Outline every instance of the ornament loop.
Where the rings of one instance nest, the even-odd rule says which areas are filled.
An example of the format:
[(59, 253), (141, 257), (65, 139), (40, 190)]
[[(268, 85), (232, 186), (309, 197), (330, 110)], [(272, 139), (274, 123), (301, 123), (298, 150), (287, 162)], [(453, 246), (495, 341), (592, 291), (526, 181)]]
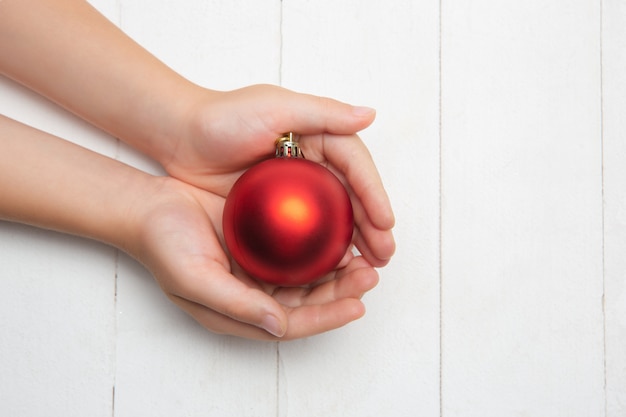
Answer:
[(297, 158), (304, 158), (304, 155), (301, 150), (297, 142), (299, 135), (292, 133), (294, 132), (289, 132), (284, 134), (276, 140), (276, 150), (275, 155), (276, 157)]

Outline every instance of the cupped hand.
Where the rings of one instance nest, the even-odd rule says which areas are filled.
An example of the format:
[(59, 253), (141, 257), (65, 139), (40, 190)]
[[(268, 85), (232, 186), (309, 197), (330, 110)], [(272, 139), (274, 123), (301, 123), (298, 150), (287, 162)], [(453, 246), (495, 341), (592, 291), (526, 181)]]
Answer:
[(391, 230), (394, 224), (394, 216), (380, 177), (369, 151), (356, 133), (370, 125), (375, 117), (375, 110), (363, 107), (355, 107), (332, 99), (298, 93), (279, 87), (267, 85), (258, 85), (228, 92), (199, 90), (191, 110), (181, 124), (180, 134), (170, 152), (160, 160), (169, 174), (183, 181), (225, 197), (235, 181), (246, 169), (262, 160), (273, 156), (276, 138), (289, 131), (300, 134), (300, 146), (307, 159), (323, 164), (337, 175), (348, 189), (355, 215), (355, 246), (370, 264), (377, 267), (386, 265), (396, 248)]
[(134, 243), (125, 249), (149, 269), (169, 298), (206, 328), (214, 332), (256, 339), (273, 340), (288, 340), (309, 336), (340, 327), (364, 315), (364, 307), (360, 299), (364, 293), (373, 288), (378, 283), (378, 273), (362, 256), (346, 256), (339, 268), (311, 288), (285, 288), (264, 284), (252, 279), (230, 261), (223, 248), (221, 238), (221, 223), (224, 198), (170, 178), (158, 178), (158, 185), (149, 199), (136, 202), (133, 216), (139, 224)]

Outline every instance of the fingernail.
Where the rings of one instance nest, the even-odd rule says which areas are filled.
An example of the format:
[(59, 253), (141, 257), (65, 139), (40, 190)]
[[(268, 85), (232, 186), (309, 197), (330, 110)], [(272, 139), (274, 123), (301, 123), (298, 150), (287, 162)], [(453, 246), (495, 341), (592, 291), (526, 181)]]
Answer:
[(359, 106), (353, 106), (352, 111), (354, 115), (360, 116), (364, 116), (369, 115), (375, 112), (375, 109), (369, 107)]
[(285, 333), (286, 329), (283, 329), (278, 319), (275, 316), (267, 314), (264, 318), (261, 325), (267, 332), (277, 337), (282, 337)]

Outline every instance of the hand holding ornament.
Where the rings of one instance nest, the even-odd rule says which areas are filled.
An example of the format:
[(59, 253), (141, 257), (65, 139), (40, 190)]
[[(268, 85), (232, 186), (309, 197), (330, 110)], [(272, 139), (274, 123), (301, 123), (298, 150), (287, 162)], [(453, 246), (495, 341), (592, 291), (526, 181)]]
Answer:
[(170, 175), (201, 188), (225, 197), (237, 179), (252, 166), (275, 155), (275, 139), (287, 132), (297, 132), (300, 136), (299, 145), (308, 160), (323, 165), (336, 175), (347, 189), (354, 210), (355, 230), (354, 242), (359, 251), (373, 267), (386, 266), (396, 247), (391, 230), (394, 224), (394, 216), (381, 179), (368, 149), (356, 133), (374, 122), (375, 111), (369, 108), (357, 107), (328, 98), (298, 93), (279, 87), (268, 85), (256, 85), (228, 92), (221, 92), (199, 89), (193, 97), (190, 109), (181, 120), (175, 140), (158, 158)]
[[(37, 197), (37, 205), (18, 209), (19, 221), (92, 237), (122, 248), (145, 264), (169, 297), (209, 330), (253, 338), (273, 338), (270, 333), (287, 339), (308, 336), (341, 326), (363, 315), (363, 305), (358, 298), (375, 285), (378, 277), (374, 268), (386, 265), (395, 250), (391, 230), (395, 219), (371, 155), (356, 133), (371, 124), (376, 114), (373, 110), (351, 106), (331, 99), (301, 94), (265, 84), (224, 93), (201, 88), (168, 68), (107, 20), (87, 2), (42, 0), (35, 2), (8, 2), (0, 15), (0, 73), (27, 86), (159, 162), (172, 177), (149, 178), (93, 155), (71, 151), (66, 147), (45, 156), (25, 141), (14, 142), (15, 152), (2, 148), (7, 156), (5, 186), (28, 180), (31, 173), (18, 170), (27, 164), (8, 164), (17, 160), (33, 157), (44, 180), (67, 173), (63, 190), (84, 189), (83, 200), (59, 213), (59, 219), (49, 215), (43, 221), (37, 217), (54, 209), (58, 201), (25, 186), (26, 203)], [(352, 241), (362, 256), (354, 256), (348, 251), (337, 267), (312, 288), (280, 287), (253, 280), (224, 253), (221, 228), (224, 198), (244, 171), (272, 155), (275, 138), (288, 131), (301, 133), (301, 146), (308, 160), (328, 167), (346, 187), (353, 210), (355, 227)], [(86, 186), (98, 181), (96, 173), (102, 177), (101, 187), (111, 187), (110, 178), (119, 175), (122, 184), (143, 184), (139, 189), (157, 192), (142, 199), (128, 195), (129, 200), (101, 199), (100, 191)], [(133, 205), (132, 212), (143, 214), (120, 219), (94, 215), (112, 201)], [(46, 135), (18, 128), (15, 137), (39, 137), (43, 143), (58, 143)], [(135, 221), (129, 228), (97, 226), (104, 218), (107, 225)], [(85, 233), (81, 228), (92, 223), (94, 231)], [(13, 122), (2, 120), (2, 124), (13, 130)], [(13, 203), (6, 197), (1, 202), (8, 207)], [(74, 211), (82, 216), (67, 216)]]
[[(352, 241), (362, 255), (355, 256), (348, 250), (340, 263), (310, 288), (285, 287), (256, 280), (232, 260), (226, 271), (238, 278), (226, 286), (217, 281), (207, 280), (204, 285), (185, 292), (189, 300), (195, 300), (194, 304), (179, 304), (205, 326), (215, 328), (208, 318), (207, 309), (227, 312), (229, 318), (263, 327), (261, 310), (268, 312), (287, 330), (286, 339), (320, 332), (313, 325), (329, 329), (341, 326), (365, 313), (360, 297), (377, 284), (378, 276), (375, 268), (386, 264), (395, 250), (392, 233), (393, 215), (380, 178), (368, 150), (356, 134), (357, 130), (367, 127), (373, 120), (375, 113), (372, 109), (357, 108), (330, 99), (296, 93), (279, 87), (261, 85), (223, 93), (205, 91), (202, 99), (197, 102), (182, 134), (163, 165), (172, 176), (223, 197), (228, 195), (236, 181), (249, 169), (274, 156), (276, 138), (291, 127), (301, 133), (299, 143), (309, 162), (325, 166), (337, 176), (346, 189), (353, 209), (355, 226)], [(261, 290), (273, 298), (272, 302), (249, 288)], [(240, 302), (254, 294), (248, 303)]]

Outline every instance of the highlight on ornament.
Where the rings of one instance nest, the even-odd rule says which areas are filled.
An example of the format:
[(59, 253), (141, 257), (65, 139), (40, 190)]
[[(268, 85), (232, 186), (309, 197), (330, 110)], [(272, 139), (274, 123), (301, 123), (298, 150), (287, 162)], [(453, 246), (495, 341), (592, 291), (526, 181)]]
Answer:
[(297, 142), (298, 136), (292, 133), (287, 133), (276, 140), (275, 156), (248, 169), (235, 183), (226, 199), (223, 216), (223, 229), (226, 246), (234, 260), (252, 277), (278, 286), (303, 286), (318, 280), (336, 268), (350, 246), (354, 225), (353, 211), (349, 196), (344, 186), (333, 173), (321, 165), (305, 158)]

